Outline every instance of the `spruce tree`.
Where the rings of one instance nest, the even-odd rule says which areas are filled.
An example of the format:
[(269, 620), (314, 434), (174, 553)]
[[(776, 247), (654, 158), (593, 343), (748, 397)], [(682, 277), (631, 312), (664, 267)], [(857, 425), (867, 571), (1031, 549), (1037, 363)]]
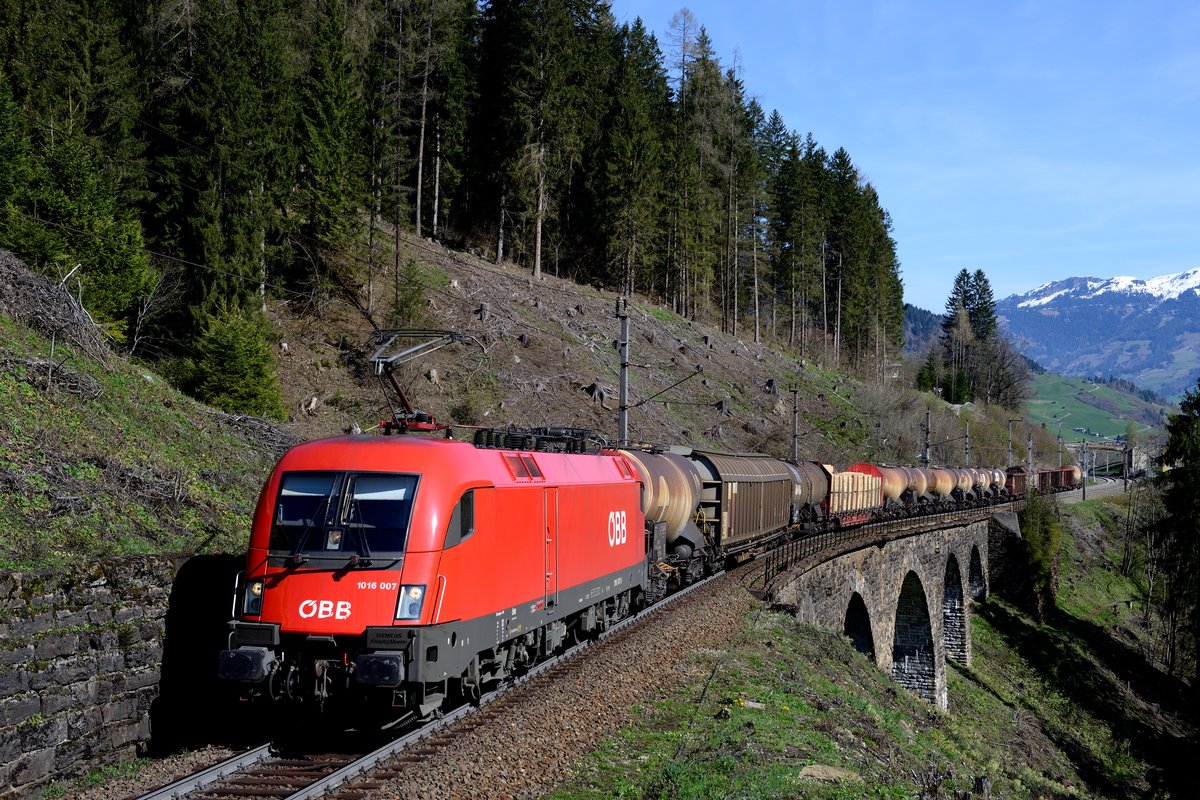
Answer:
[(972, 328), (977, 339), (981, 341), (991, 340), (997, 331), (996, 307), (990, 283), (982, 269), (977, 269), (970, 278), (969, 302), (968, 310)]
[(434, 5), (434, 47), (428, 115), (432, 129), (432, 144), (427, 149), (427, 173), (431, 187), (426, 194), (430, 232), (436, 239), (446, 227), (463, 216), (458, 209), (466, 209), (466, 188), (463, 181), (467, 166), (467, 136), (469, 115), (478, 103), (477, 68), (480, 11), (476, 0), (437, 0)]
[(969, 316), (971, 297), (971, 279), (970, 274), (964, 267), (955, 277), (950, 294), (946, 302), (944, 318), (942, 324), (943, 338), (948, 338), (951, 334), (963, 321), (962, 317)]
[(678, 304), (680, 312), (693, 318), (701, 317), (712, 300), (725, 243), (724, 231), (728, 217), (728, 171), (730, 167), (728, 147), (721, 141), (729, 106), (729, 92), (712, 41), (702, 26), (690, 48), (691, 60), (685, 75), (681, 77), (681, 101), (682, 131), (676, 154), (676, 169), (679, 174), (677, 206), (679, 210), (678, 261)]
[[(147, 290), (150, 268), (139, 222), (128, 209), (121, 207), (119, 182), (97, 163), (97, 145), (68, 120), (51, 136), (42, 130), (40, 152), (24, 166), (18, 156), (6, 212), (2, 243), (43, 273), (64, 279), (71, 273), (82, 290), (80, 300), (118, 342), (125, 341), (137, 304)], [(19, 140), (15, 144), (18, 154), (24, 143)]]
[(776, 283), (784, 306), (788, 309), (789, 344), (799, 344), (802, 357), (808, 355), (809, 329), (821, 326), (824, 267), (830, 212), (829, 202), (830, 184), (826, 153), (809, 133), (803, 141), (792, 135), (786, 157), (774, 184), (773, 193), (776, 199), (776, 210), (771, 228), (773, 238), (778, 244), (775, 266)]
[(1190, 678), (1193, 688), (1193, 702), (1200, 702), (1200, 690), (1197, 685), (1200, 644), (1200, 489), (1200, 379), (1196, 385), (1183, 395), (1179, 413), (1170, 417), (1167, 424), (1167, 443), (1160, 461), (1166, 467), (1159, 480), (1168, 514), (1162, 522), (1166, 543), (1159, 551), (1162, 578), (1156, 588), (1154, 601), (1166, 623), (1163, 658), (1170, 672)]
[(305, 217), (299, 246), (320, 274), (326, 274), (333, 270), (329, 262), (331, 256), (347, 248), (357, 230), (357, 209), (366, 192), (360, 181), (363, 171), (360, 165), (362, 145), (358, 137), (363, 112), (357, 73), (353, 70), (348, 42), (342, 0), (324, 0), (320, 7), (317, 30), (311, 50), (309, 67), (302, 89), (302, 110), (300, 203)]
[[(596, 140), (596, 122), (606, 99), (601, 89), (610, 71), (602, 44), (605, 21), (601, 5), (593, 0), (494, 0), (484, 6), (481, 48), (481, 98), (494, 106), (480, 111), (482, 169), (490, 190), (485, 200), (496, 203), (497, 257), (515, 257), (528, 263), (536, 278), (540, 276), (550, 242), (570, 242), (576, 183)], [(523, 236), (510, 236), (517, 229)]]
[(26, 189), (29, 177), (30, 144), (25, 131), (24, 119), (17, 104), (13, 99), (10, 86), (4, 71), (0, 68), (0, 246), (5, 246), (8, 204), (13, 201)]
[(863, 187), (861, 202), (863, 233), (863, 267), (850, 298), (856, 302), (850, 307), (851, 316), (848, 323), (849, 339), (853, 346), (853, 357), (856, 364), (863, 366), (870, 363), (875, 381), (883, 382), (890, 353), (899, 348), (903, 341), (903, 290), (896, 253), (896, 244), (891, 235), (892, 225), (890, 215), (880, 204), (880, 199), (874, 187), (869, 183)]
[(295, 185), (297, 154), (295, 132), (299, 128), (296, 73), (289, 13), (284, 0), (250, 0), (231, 13), (217, 2), (202, 11), (194, 61), (195, 75), (185, 84), (178, 101), (165, 106), (162, 126), (171, 138), (164, 143), (169, 170), (160, 211), (168, 220), (167, 240), (189, 260), (205, 265), (191, 274), (189, 299), (196, 327), (225, 304), (234, 307), (262, 307), (268, 281), (289, 271), (291, 250), (286, 239), (290, 222), (283, 213)]
[(267, 337), (267, 324), (257, 313), (223, 309), (208, 319), (196, 347), (196, 367), (197, 381), (193, 391), (200, 400), (229, 413), (287, 419)]
[(663, 164), (669, 121), (669, 92), (656, 41), (639, 20), (622, 28), (618, 42), (620, 51), (611, 106), (601, 128), (601, 139), (590, 184), (602, 266), (600, 272), (606, 284), (628, 294), (640, 288), (650, 293), (663, 285), (654, 273), (662, 262), (663, 253), (660, 245), (664, 205)]
[(107, 170), (117, 183), (120, 205), (130, 207), (146, 201), (145, 146), (136, 122), (143, 106), (133, 47), (141, 20), (137, 9), (122, 0), (57, 0), (53, 2), (22, 3), (8, 15), (0, 41), (12, 45), (5, 49), (14, 90), (27, 116), (48, 124), (63, 122), (68, 116), (74, 132), (101, 143), (96, 167)]

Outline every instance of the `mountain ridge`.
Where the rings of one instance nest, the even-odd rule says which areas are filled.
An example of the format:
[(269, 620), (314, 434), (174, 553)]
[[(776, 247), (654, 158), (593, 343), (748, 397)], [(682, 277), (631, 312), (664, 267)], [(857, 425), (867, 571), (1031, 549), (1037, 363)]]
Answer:
[(1099, 375), (1123, 378), (1174, 399), (1195, 384), (1200, 372), (1200, 267), (1188, 270), (1148, 279), (1121, 276), (1106, 279), (1084, 276), (1049, 282), (1027, 292), (1011, 295), (997, 302), (997, 318), (1024, 354), (1053, 372), (1084, 377)]
[(1092, 277), (1075, 277), (1046, 283), (1026, 293), (1011, 295), (1002, 302), (1022, 297), (1029, 298), (1018, 303), (1018, 307), (1027, 308), (1045, 305), (1082, 287), (1083, 292), (1076, 292), (1074, 296), (1083, 299), (1091, 299), (1107, 293), (1144, 294), (1162, 300), (1176, 299), (1187, 292), (1200, 289), (1200, 267), (1185, 271), (1148, 279), (1125, 276), (1103, 279)]

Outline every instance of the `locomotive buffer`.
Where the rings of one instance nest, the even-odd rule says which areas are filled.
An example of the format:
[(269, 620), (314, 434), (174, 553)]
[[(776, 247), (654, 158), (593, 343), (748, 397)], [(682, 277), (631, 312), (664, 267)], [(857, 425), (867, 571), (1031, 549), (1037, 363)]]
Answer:
[[(450, 429), (450, 424), (439, 423), (430, 413), (418, 409), (414, 409), (393, 373), (395, 369), (452, 343), (466, 341), (463, 335), (453, 331), (434, 329), (398, 329), (377, 331), (372, 340), (380, 344), (370, 358), (372, 365), (392, 414), (392, 419), (380, 424), (385, 434), (419, 431), (430, 432)], [(405, 349), (398, 349), (407, 344)]]

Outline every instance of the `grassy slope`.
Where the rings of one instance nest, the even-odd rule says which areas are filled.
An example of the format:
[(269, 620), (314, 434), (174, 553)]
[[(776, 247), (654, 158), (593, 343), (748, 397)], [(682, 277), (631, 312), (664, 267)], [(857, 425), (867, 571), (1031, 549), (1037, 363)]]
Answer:
[[(948, 665), (949, 712), (939, 712), (894, 685), (840, 636), (798, 624), (788, 616), (767, 612), (748, 622), (740, 645), (727, 653), (697, 654), (715, 669), (711, 686), (692, 688), (642, 712), (639, 724), (606, 743), (579, 766), (577, 781), (553, 795), (560, 800), (609, 797), (755, 798), (760, 797), (912, 797), (918, 793), (973, 788), (976, 777), (988, 776), (996, 798), (1141, 796), (1162, 783), (1181, 752), (1180, 723), (1156, 709), (1171, 707), (1170, 682), (1157, 677), (1114, 629), (1132, 587), (1079, 548), (1069, 534), (1059, 614), (1040, 628), (1007, 604), (992, 598), (973, 615), (973, 665)], [(820, 780), (801, 773), (815, 764), (849, 771)], [(1089, 506), (1083, 513), (1112, 520), (1112, 512)]]
[(1147, 403), (1138, 398), (1105, 386), (1091, 384), (1083, 380), (1046, 373), (1035, 375), (1034, 387), (1035, 397), (1027, 403), (1027, 414), (1033, 423), (1044, 424), (1051, 433), (1062, 436), (1065, 441), (1097, 440), (1073, 429), (1082, 427), (1106, 437), (1113, 437), (1126, 434), (1127, 420), (1137, 421), (1139, 433), (1146, 430), (1146, 425), (1161, 419), (1161, 412), (1170, 411), (1167, 407)]
[(210, 412), (172, 389), (159, 376), (116, 358), (106, 365), (50, 343), (8, 318), (0, 315), (0, 486), (7, 500), (0, 505), (0, 569), (24, 569), (121, 553), (152, 552), (238, 552), (243, 550), (248, 522), (260, 485), (276, 455), (271, 444), (254, 435), (261, 426)]

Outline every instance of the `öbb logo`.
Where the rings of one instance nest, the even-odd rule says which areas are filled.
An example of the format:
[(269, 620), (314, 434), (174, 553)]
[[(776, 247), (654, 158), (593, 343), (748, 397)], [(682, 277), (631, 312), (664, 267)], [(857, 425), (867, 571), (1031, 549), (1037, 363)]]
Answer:
[(626, 511), (609, 511), (607, 534), (609, 546), (614, 547), (627, 541)]
[(315, 617), (320, 619), (333, 618), (340, 620), (347, 619), (351, 614), (351, 603), (347, 601), (339, 601), (335, 603), (329, 600), (303, 600), (299, 607), (300, 618), (309, 619)]

